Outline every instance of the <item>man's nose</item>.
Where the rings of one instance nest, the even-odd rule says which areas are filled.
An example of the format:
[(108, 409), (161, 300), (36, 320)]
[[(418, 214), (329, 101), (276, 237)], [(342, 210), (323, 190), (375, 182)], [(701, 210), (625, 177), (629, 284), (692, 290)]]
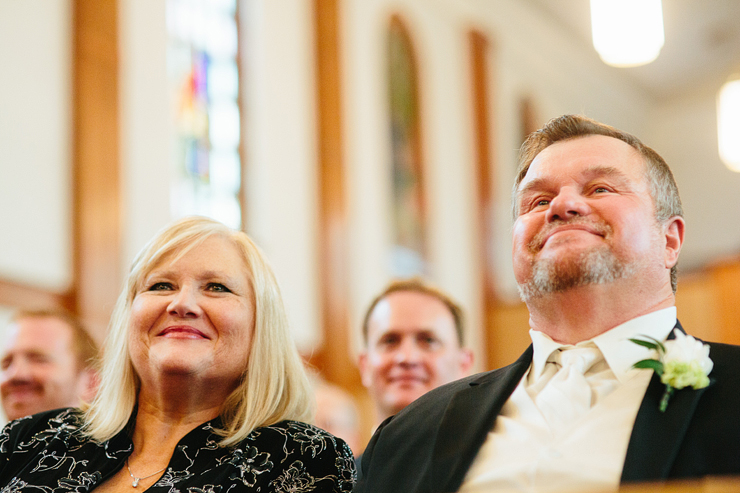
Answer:
[(401, 343), (396, 352), (395, 359), (396, 363), (410, 365), (417, 364), (421, 358), (421, 350), (416, 342), (411, 338), (406, 338)]
[(559, 220), (567, 221), (567, 220), (577, 216), (584, 216), (590, 213), (591, 209), (584, 196), (578, 191), (570, 187), (563, 187), (551, 201), (546, 213), (546, 218), (548, 222)]
[(184, 318), (192, 318), (200, 316), (202, 314), (202, 310), (199, 304), (199, 295), (197, 287), (185, 284), (177, 291), (175, 292), (172, 300), (168, 307), (168, 312), (172, 315)]

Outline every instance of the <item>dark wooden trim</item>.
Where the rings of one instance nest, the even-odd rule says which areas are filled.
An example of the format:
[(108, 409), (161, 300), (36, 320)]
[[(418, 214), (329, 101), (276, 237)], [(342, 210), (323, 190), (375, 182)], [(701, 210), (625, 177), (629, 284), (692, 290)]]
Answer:
[(57, 292), (5, 279), (0, 279), (0, 305), (16, 308), (29, 309), (54, 308), (63, 308), (69, 311), (73, 312), (75, 308), (75, 297), (73, 291), (63, 292)]
[(525, 97), (520, 100), (520, 110), (521, 138), (522, 142), (532, 133), (539, 129), (540, 125), (537, 118), (535, 106), (531, 97)]
[(497, 302), (495, 287), (495, 268), (493, 262), (494, 239), (493, 194), (494, 187), (491, 144), (491, 119), (489, 113), (490, 96), (489, 92), (490, 82), (488, 70), (489, 42), (485, 34), (472, 29), (468, 35), (471, 69), (473, 130), (475, 154), (475, 177), (477, 184), (477, 215), (479, 242), (479, 264), (481, 268), (481, 286), (483, 322), (486, 352), (485, 356), (489, 367), (497, 358), (497, 346), (491, 343), (494, 338), (492, 334), (497, 328), (495, 322), (495, 309)]
[(73, 0), (74, 38), (73, 44), (74, 132), (73, 152), (74, 194), (74, 290), (76, 294), (76, 312), (96, 335), (101, 335), (108, 323), (121, 283), (121, 207), (119, 141), (118, 0)]

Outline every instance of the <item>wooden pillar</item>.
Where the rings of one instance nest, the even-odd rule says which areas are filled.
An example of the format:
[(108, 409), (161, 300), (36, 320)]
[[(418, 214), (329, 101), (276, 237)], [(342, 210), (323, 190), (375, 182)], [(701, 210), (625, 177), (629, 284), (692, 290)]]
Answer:
[(74, 271), (77, 312), (98, 338), (103, 335), (120, 288), (121, 279), (120, 266), (121, 246), (119, 134), (118, 0), (73, 0), (74, 32), (74, 72), (73, 76), (74, 98), (74, 224)]
[(319, 218), (319, 268), (320, 276), (319, 298), (321, 305), (323, 340), (322, 347), (311, 357), (311, 363), (319, 369), (327, 380), (349, 389), (355, 389), (360, 385), (359, 374), (350, 356), (350, 337), (351, 326), (349, 314), (348, 239), (346, 194), (343, 155), (342, 112), (339, 37), (339, 0), (314, 0), (316, 48), (318, 148)]
[(495, 320), (497, 299), (495, 290), (493, 256), (494, 243), (493, 232), (493, 184), (491, 141), (491, 119), (489, 113), (489, 84), (488, 63), (489, 43), (487, 37), (481, 32), (474, 30), (468, 34), (471, 67), (473, 131), (475, 154), (475, 177), (477, 184), (477, 198), (479, 245), (479, 264), (481, 268), (481, 285), (483, 322), (486, 352), (484, 356), (489, 368), (497, 358), (497, 347), (493, 342), (492, 332), (496, 329)]

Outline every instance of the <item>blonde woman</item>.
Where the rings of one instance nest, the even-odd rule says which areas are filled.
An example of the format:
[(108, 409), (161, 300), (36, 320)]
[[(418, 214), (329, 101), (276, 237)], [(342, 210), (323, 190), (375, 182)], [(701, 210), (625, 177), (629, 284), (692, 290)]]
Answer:
[(188, 218), (176, 222), (159, 233), (137, 256), (113, 314), (103, 358), (100, 390), (85, 412), (71, 408), (10, 422), (0, 435), (0, 485), (7, 491), (61, 491), (132, 492), (150, 489), (157, 492), (230, 493), (241, 491), (280, 492), (351, 492), (355, 474), (352, 453), (343, 441), (306, 423), (312, 413), (311, 392), (300, 358), (291, 339), (279, 290), (274, 275), (260, 252), (246, 235), (206, 218)]

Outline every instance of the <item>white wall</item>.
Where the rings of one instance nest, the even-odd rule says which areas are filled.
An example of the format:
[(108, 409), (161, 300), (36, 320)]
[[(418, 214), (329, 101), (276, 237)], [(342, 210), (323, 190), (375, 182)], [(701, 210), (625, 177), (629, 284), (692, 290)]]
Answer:
[(67, 0), (3, 0), (0, 4), (0, 59), (2, 66), (0, 77), (0, 200), (0, 277), (58, 291), (65, 291), (72, 281), (72, 266), (71, 123), (71, 2)]
[(298, 0), (247, 0), (242, 3), (243, 67), (246, 77), (243, 82), (246, 146), (246, 175), (244, 181), (247, 198), (246, 230), (264, 251), (271, 262), (280, 283), (292, 329), (300, 349), (308, 350), (318, 344), (321, 335), (318, 293), (317, 250), (317, 213), (316, 148), (313, 20), (310, 2)]
[(166, 17), (166, 0), (126, 0), (119, 3), (120, 91), (121, 124), (120, 128), (121, 156), (122, 216), (123, 240), (121, 272), (126, 273), (135, 255), (157, 231), (172, 220), (170, 205), (170, 189), (173, 173), (173, 166), (171, 154), (173, 125), (172, 96), (169, 90), (166, 66), (167, 44)]
[(694, 93), (662, 102), (656, 109), (651, 119), (651, 140), (646, 142), (658, 151), (672, 168), (680, 190), (687, 226), (686, 236), (678, 271), (694, 269), (706, 265), (716, 259), (731, 255), (737, 255), (740, 251), (740, 220), (736, 217), (740, 207), (740, 174), (727, 169), (719, 159), (717, 144), (716, 95), (723, 81), (719, 80)]

